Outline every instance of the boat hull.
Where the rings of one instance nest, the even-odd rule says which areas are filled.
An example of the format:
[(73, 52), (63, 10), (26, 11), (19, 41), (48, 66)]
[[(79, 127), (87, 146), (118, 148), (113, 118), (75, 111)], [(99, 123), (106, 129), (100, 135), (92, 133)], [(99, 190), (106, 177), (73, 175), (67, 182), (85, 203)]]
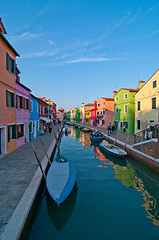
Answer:
[(96, 142), (100, 142), (105, 138), (101, 137), (96, 137), (91, 134), (93, 133), (90, 133), (90, 139)]
[[(115, 152), (111, 149), (107, 148), (109, 147), (103, 146), (102, 144), (98, 145), (105, 151), (110, 154), (117, 157), (121, 158), (127, 155), (127, 153), (123, 150), (122, 149), (123, 153), (124, 154), (120, 154), (116, 152)], [(117, 147), (116, 147), (116, 148), (120, 149)], [(120, 150), (119, 149), (119, 151), (120, 151)]]
[(47, 175), (46, 181), (46, 185), (49, 193), (52, 198), (58, 205), (65, 201), (71, 192), (77, 180), (77, 174), (75, 166), (73, 162), (74, 161), (62, 162), (53, 161)]

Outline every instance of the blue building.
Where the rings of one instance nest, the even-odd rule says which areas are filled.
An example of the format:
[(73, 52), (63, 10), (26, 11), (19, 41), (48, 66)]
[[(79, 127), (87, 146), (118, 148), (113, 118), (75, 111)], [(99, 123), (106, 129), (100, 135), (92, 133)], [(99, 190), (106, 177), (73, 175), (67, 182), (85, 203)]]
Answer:
[(31, 93), (30, 102), (30, 140), (31, 140), (35, 138), (39, 135), (39, 102), (38, 98), (37, 98), (33, 95)]

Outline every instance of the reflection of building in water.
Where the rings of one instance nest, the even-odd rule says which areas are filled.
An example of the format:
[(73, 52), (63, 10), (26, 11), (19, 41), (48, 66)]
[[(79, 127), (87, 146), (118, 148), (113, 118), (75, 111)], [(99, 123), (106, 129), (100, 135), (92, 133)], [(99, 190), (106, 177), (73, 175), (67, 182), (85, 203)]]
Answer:
[(89, 133), (87, 133), (81, 132), (79, 141), (80, 141), (83, 147), (83, 148), (87, 148), (90, 147), (91, 144), (90, 137)]
[(145, 201), (145, 203), (143, 205), (149, 216), (147, 217), (151, 219), (152, 219), (154, 225), (159, 226), (159, 204), (157, 203), (157, 199), (150, 195), (145, 188), (143, 183), (141, 179), (136, 177), (135, 175), (135, 181), (134, 179), (135, 187), (138, 191), (142, 192), (143, 198)]
[(95, 158), (100, 160), (101, 161), (99, 166), (98, 164), (98, 167), (105, 168), (111, 167), (111, 166), (115, 164), (108, 159), (106, 159), (106, 158), (101, 152), (98, 147), (96, 147), (92, 146), (95, 148), (93, 148), (95, 156)]
[(136, 176), (134, 171), (131, 167), (129, 163), (128, 163), (126, 167), (124, 166), (120, 166), (116, 164), (114, 166), (115, 172), (114, 174), (116, 179), (118, 179), (121, 183), (127, 187), (133, 187), (135, 188), (142, 193), (143, 197), (143, 198), (145, 201), (145, 203), (143, 205), (149, 216), (147, 217), (151, 219), (152, 219), (154, 225), (159, 226), (159, 206), (157, 202), (157, 199), (150, 195), (150, 193), (146, 190), (142, 180)]
[(117, 164), (114, 165), (115, 173), (114, 171), (115, 178), (119, 180), (121, 183), (127, 187), (134, 187), (134, 175), (135, 175), (134, 171), (130, 166), (128, 163), (127, 166), (121, 166)]

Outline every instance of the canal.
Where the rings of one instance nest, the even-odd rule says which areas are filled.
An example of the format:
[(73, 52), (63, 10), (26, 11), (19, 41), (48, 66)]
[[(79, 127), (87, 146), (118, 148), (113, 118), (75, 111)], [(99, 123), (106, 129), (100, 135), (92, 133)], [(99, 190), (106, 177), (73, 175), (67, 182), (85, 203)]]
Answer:
[(105, 153), (99, 148), (98, 144), (91, 143), (89, 133), (84, 133), (79, 130), (71, 127), (71, 133), (67, 136), (63, 136), (60, 147), (61, 153), (69, 160), (73, 160), (77, 169), (78, 178), (77, 183), (68, 199), (58, 208), (49, 195), (45, 188), (43, 194), (36, 209), (26, 237), (27, 240), (64, 240), (83, 240), (113, 240), (120, 239), (124, 240), (128, 239), (131, 240), (138, 239), (142, 240), (159, 239), (159, 176), (154, 172), (140, 164), (131, 158), (119, 159)]

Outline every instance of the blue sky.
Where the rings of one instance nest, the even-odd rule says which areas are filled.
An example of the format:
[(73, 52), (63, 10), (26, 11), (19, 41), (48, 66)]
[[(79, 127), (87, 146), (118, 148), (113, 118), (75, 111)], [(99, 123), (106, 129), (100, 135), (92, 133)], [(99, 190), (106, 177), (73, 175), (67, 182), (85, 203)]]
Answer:
[(33, 94), (39, 97), (44, 97), (49, 98), (57, 104), (58, 108), (63, 107), (67, 110), (74, 107), (80, 107), (82, 102), (87, 103), (100, 99), (100, 97), (113, 97), (113, 90), (118, 90), (122, 87), (127, 88), (138, 88), (138, 80), (147, 81), (159, 67), (159, 2), (155, 0), (150, 1), (130, 0), (42, 0), (1, 0), (0, 9), (0, 16), (7, 31), (6, 37), (21, 56), (16, 60), (21, 73), (21, 82), (31, 89)]

